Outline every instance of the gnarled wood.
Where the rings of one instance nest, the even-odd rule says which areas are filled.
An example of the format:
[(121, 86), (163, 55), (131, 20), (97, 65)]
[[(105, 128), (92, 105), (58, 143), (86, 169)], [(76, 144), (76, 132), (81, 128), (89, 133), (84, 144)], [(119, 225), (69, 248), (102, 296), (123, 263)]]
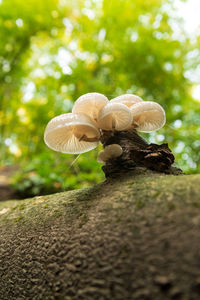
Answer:
[(171, 167), (174, 162), (174, 156), (166, 143), (161, 145), (153, 144), (149, 144), (140, 136), (138, 134), (136, 130), (130, 130), (128, 131), (103, 131), (101, 138), (101, 141), (104, 147), (105, 147), (111, 144), (118, 144), (123, 148), (123, 153), (120, 157), (107, 161), (103, 168), (102, 168), (104, 172), (106, 177), (115, 177), (122, 173), (125, 173), (137, 167), (145, 167), (149, 169), (170, 174), (174, 174), (174, 172), (181, 174), (182, 173), (180, 169), (173, 168)]

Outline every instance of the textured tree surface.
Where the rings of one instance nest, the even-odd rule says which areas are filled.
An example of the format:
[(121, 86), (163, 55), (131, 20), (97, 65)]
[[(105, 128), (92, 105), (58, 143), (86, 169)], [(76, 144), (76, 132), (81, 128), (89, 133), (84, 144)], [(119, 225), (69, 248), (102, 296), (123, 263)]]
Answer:
[(200, 175), (183, 175), (177, 176), (160, 174), (140, 168), (117, 179), (110, 179), (106, 182), (91, 188), (73, 191), (18, 201), (0, 202), (0, 299), (49, 299), (109, 299), (150, 299), (155, 300), (168, 299), (199, 300), (200, 288)]
[(106, 163), (102, 168), (104, 172), (106, 177), (117, 177), (121, 175), (121, 173), (125, 173), (138, 167), (144, 167), (152, 170), (169, 174), (180, 174), (183, 172), (179, 169), (171, 167), (174, 162), (174, 156), (172, 152), (168, 147), (167, 143), (161, 145), (153, 144), (148, 144), (137, 132), (137, 131), (132, 129), (128, 131), (103, 131), (101, 138), (101, 141), (104, 147), (112, 144), (116, 144), (120, 145), (123, 150), (123, 152), (121, 156), (106, 162)]

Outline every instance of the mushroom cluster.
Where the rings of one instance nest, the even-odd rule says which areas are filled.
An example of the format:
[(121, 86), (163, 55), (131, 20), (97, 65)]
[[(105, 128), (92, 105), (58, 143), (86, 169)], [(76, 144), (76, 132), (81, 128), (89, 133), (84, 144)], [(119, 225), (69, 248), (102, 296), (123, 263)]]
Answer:
[[(65, 113), (54, 118), (47, 124), (44, 135), (44, 140), (48, 147), (58, 152), (73, 154), (78, 154), (86, 152), (96, 148), (101, 138), (105, 131), (122, 131), (135, 130), (143, 132), (149, 132), (157, 130), (165, 124), (165, 113), (162, 107), (157, 103), (149, 101), (144, 101), (138, 96), (131, 94), (124, 94), (109, 101), (106, 96), (99, 93), (88, 93), (78, 98), (74, 105), (71, 113)], [(116, 145), (111, 145), (110, 149), (105, 148), (103, 152), (101, 152), (98, 161), (100, 162), (104, 162), (112, 157), (116, 157), (122, 155), (122, 150)]]

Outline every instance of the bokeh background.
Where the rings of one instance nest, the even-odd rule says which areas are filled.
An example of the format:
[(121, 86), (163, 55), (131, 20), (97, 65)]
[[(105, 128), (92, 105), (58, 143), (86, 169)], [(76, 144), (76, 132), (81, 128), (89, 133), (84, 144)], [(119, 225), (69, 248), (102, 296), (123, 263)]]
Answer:
[(157, 132), (143, 135), (148, 141), (158, 143), (167, 142), (175, 154), (176, 164), (187, 173), (200, 173), (200, 28), (199, 24), (200, 0), (190, 0), (186, 1), (176, 0), (89, 0), (0, 0), (0, 172), (4, 174), (0, 178), (6, 182), (5, 170), (10, 167), (13, 171), (7, 183), (12, 184), (18, 196), (24, 197), (83, 187), (102, 181), (104, 177), (101, 167), (96, 160), (99, 148), (82, 155), (73, 163), (76, 156), (57, 153), (47, 148), (43, 140), (43, 132), (48, 121), (55, 116), (64, 113), (71, 112), (74, 101), (81, 95), (88, 92), (97, 92), (105, 94), (109, 99), (125, 93), (135, 93), (145, 100), (156, 101), (164, 107), (167, 117), (167, 125)]

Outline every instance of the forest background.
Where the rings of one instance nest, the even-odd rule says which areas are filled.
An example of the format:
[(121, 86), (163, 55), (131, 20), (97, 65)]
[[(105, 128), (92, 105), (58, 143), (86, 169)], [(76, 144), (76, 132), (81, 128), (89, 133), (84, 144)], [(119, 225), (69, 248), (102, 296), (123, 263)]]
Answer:
[(57, 0), (0, 0), (0, 168), (7, 166), (15, 166), (17, 170), (13, 175), (11, 182), (20, 197), (24, 197), (83, 187), (100, 182), (104, 179), (101, 164), (97, 163), (97, 154), (101, 147), (82, 155), (73, 163), (77, 156), (57, 153), (47, 148), (43, 140), (44, 129), (51, 118), (63, 113), (71, 112), (74, 101), (81, 95), (90, 92), (104, 93), (109, 99), (125, 93), (134, 93), (146, 100), (159, 102), (166, 111), (167, 121), (166, 126), (157, 132), (142, 135), (150, 142), (159, 143), (167, 142), (175, 155), (177, 165), (186, 173), (200, 173), (200, 26), (195, 21), (200, 7), (196, 7), (198, 0), (177, 1), (169, 0), (77, 0), (73, 1)]

